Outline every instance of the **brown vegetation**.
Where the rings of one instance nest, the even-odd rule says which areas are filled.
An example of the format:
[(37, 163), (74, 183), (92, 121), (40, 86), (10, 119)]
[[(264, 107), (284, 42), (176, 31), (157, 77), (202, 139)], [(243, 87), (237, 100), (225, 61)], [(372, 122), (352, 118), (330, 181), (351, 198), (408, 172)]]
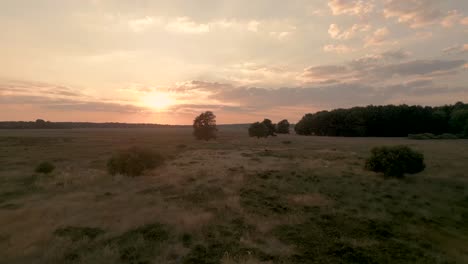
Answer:
[[(466, 180), (467, 163), (466, 140), (452, 141), (416, 141), (407, 139), (306, 137), (286, 135), (259, 140), (245, 136), (245, 128), (221, 129), (217, 141), (198, 141), (191, 136), (192, 128), (149, 129), (0, 131), (0, 252), (5, 263), (180, 263), (334, 263), (338, 262), (381, 263), (435, 263), (442, 262), (463, 263), (468, 261), (468, 253), (464, 245), (468, 244)], [(408, 145), (425, 154), (426, 170), (411, 177), (400, 179), (388, 179), (363, 169), (371, 147), (396, 144)], [(107, 159), (115, 153), (133, 146), (142, 147), (167, 157), (166, 164), (134, 178), (108, 174), (106, 167)], [(49, 160), (57, 168), (49, 175), (33, 173), (37, 160)]]

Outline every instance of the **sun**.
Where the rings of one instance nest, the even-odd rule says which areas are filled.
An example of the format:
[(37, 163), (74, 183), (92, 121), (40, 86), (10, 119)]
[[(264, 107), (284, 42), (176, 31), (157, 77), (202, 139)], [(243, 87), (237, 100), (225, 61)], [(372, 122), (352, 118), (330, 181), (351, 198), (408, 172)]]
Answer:
[(170, 106), (174, 105), (176, 102), (176, 100), (168, 94), (160, 92), (154, 92), (146, 94), (143, 98), (142, 96), (141, 100), (144, 106), (157, 110), (162, 110), (167, 108)]

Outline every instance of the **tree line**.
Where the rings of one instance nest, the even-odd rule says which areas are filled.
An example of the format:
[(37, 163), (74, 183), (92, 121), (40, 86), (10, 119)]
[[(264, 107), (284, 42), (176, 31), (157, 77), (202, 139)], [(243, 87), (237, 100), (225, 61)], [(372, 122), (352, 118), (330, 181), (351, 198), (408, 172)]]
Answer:
[(122, 123), (110, 122), (104, 123), (82, 122), (56, 122), (46, 121), (42, 119), (38, 119), (35, 121), (0, 121), (0, 129), (64, 129), (87, 128), (154, 128), (174, 126), (174, 125), (151, 124), (147, 123)]
[(459, 102), (453, 105), (447, 105), (435, 107), (421, 106), (395, 105), (356, 107), (345, 109), (337, 109), (329, 111), (321, 111), (314, 114), (306, 114), (302, 118), (294, 127), (296, 134), (303, 135), (334, 136), (363, 137), (405, 137), (410, 134), (429, 133), (438, 134), (447, 133), (468, 136), (468, 104)]

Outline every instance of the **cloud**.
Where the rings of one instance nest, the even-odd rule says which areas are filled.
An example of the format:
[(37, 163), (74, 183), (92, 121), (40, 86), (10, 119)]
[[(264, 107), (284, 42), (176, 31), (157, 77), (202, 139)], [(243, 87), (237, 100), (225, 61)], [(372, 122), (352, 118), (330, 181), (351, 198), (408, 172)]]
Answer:
[(282, 32), (271, 32), (269, 33), (272, 37), (277, 39), (280, 40), (284, 40), (290, 36), (293, 33), (288, 31), (284, 31)]
[(460, 14), (458, 10), (450, 10), (447, 15), (442, 19), (441, 24), (443, 27), (450, 28), (462, 22), (462, 14)]
[(322, 66), (313, 66), (306, 68), (300, 76), (300, 80), (305, 83), (335, 83), (345, 81), (351, 81), (355, 80), (355, 72), (349, 69), (348, 65), (324, 65)]
[(417, 32), (415, 35), (418, 40), (421, 40), (428, 39), (433, 37), (433, 33), (432, 32), (424, 31), (420, 31), (422, 32)]
[(256, 20), (248, 20), (226, 19), (220, 19), (218, 20), (213, 20), (207, 23), (208, 27), (209, 27), (210, 31), (217, 29), (232, 29), (240, 31), (248, 31), (253, 32), (255, 33), (259, 31), (259, 28), (262, 23), (266, 23), (266, 21), (261, 22)]
[[(182, 115), (189, 119), (195, 114), (205, 110), (213, 110), (220, 116), (235, 118), (241, 116), (247, 120), (265, 115), (274, 119), (284, 118), (297, 119), (305, 113), (318, 110), (359, 105), (394, 103), (392, 102), (405, 103), (407, 99), (414, 103), (418, 103), (418, 96), (433, 104), (446, 103), (448, 98), (468, 99), (468, 88), (455, 85), (437, 84), (437, 77), (446, 74), (450, 74), (461, 69), (467, 62), (463, 60), (407, 60), (411, 55), (402, 49), (373, 54), (342, 64), (312, 66), (304, 69), (300, 77), (304, 82), (299, 86), (285, 86), (281, 88), (264, 88), (253, 85), (236, 85), (232, 83), (197, 81), (182, 82), (165, 89), (178, 97), (178, 103), (162, 111), (157, 115)], [(7, 107), (17, 105), (30, 106), (55, 112), (65, 113), (70, 112), (132, 114), (143, 115), (152, 112), (149, 109), (125, 102), (112, 101), (83, 96), (78, 90), (56, 85), (41, 83), (15, 81), (15, 82), (0, 82), (0, 105)], [(243, 63), (232, 67), (244, 72), (248, 76), (267, 75), (269, 79), (287, 72), (285, 68), (253, 63)], [(143, 93), (153, 90), (141, 84), (128, 85), (128, 89)], [(37, 94), (28, 94), (32, 87), (40, 88)]]
[(397, 49), (399, 50), (392, 50), (386, 51), (382, 53), (380, 55), (382, 59), (390, 59), (401, 60), (410, 57), (411, 53), (402, 49)]
[(417, 28), (437, 23), (438, 19), (444, 14), (439, 10), (435, 9), (433, 6), (434, 0), (386, 0), (384, 3), (384, 8), (383, 13), (386, 18), (398, 18), (398, 22), (408, 24), (412, 28)]
[(62, 101), (58, 102), (54, 101), (50, 102), (42, 106), (51, 110), (70, 111), (95, 112), (103, 112), (126, 113), (138, 113), (149, 112), (149, 109), (129, 104), (125, 104), (106, 102), (89, 102), (73, 101)]
[(331, 44), (323, 46), (323, 50), (326, 52), (331, 52), (341, 54), (348, 53), (353, 51), (353, 49), (345, 45), (341, 44), (336, 45), (332, 44)]
[(371, 26), (367, 24), (355, 24), (350, 28), (347, 30), (341, 30), (338, 25), (332, 23), (329, 27), (328, 32), (331, 37), (331, 38), (339, 40), (346, 40), (351, 38), (358, 32), (364, 32), (370, 30)]
[(363, 16), (369, 14), (373, 11), (374, 5), (372, 0), (364, 1), (366, 0), (329, 0), (328, 5), (329, 6), (331, 10), (333, 15), (341, 15), (343, 14), (348, 15), (352, 15)]
[(400, 76), (429, 75), (434, 74), (450, 74), (454, 70), (459, 68), (465, 64), (465, 60), (415, 60), (411, 61), (393, 64), (387, 65), (373, 69), (372, 74), (377, 74), (383, 78), (397, 75)]
[(322, 17), (326, 15), (328, 12), (329, 11), (325, 9), (321, 9), (311, 8), (309, 7), (307, 11), (308, 14), (312, 16)]
[(468, 26), (468, 16), (466, 17), (465, 17), (460, 20), (460, 24), (466, 26)]
[(364, 46), (366, 47), (375, 46), (379, 46), (387, 44), (389, 44), (388, 38), (390, 34), (390, 32), (386, 27), (382, 27), (373, 32), (371, 35), (366, 37)]
[[(271, 114), (275, 110), (279, 110), (284, 113), (281, 109), (288, 109), (288, 115), (296, 115), (300, 116), (315, 109), (320, 110), (324, 108), (347, 107), (358, 105), (377, 104), (383, 104), (403, 98), (413, 96), (456, 94), (465, 93), (465, 97), (468, 97), (468, 88), (464, 87), (447, 87), (443, 85), (438, 85), (429, 80), (412, 81), (404, 82), (395, 85), (379, 84), (372, 84), (363, 82), (349, 83), (339, 83), (320, 85), (322, 84), (291, 88), (289, 87), (273, 89), (266, 89), (255, 87), (236, 87), (232, 86), (228, 89), (225, 88), (226, 84), (214, 83), (204, 83), (205, 92), (211, 93), (210, 99), (225, 102), (230, 102), (235, 106), (201, 105), (203, 106), (193, 105), (183, 106), (183, 108), (189, 108), (198, 110), (205, 109), (216, 109), (244, 113), (267, 112)], [(342, 71), (342, 69), (333, 67), (325, 67), (317, 70), (320, 72), (333, 71)], [(177, 106), (173, 109), (180, 109)]]
[(461, 13), (457, 10), (450, 10), (445, 13), (435, 7), (438, 1), (434, 0), (386, 0), (384, 3), (384, 8), (383, 13), (385, 18), (396, 18), (398, 22), (406, 24), (413, 28), (419, 28), (437, 24), (447, 28), (450, 28), (459, 24), (465, 24), (465, 19)]
[(206, 33), (210, 31), (210, 27), (209, 24), (198, 23), (194, 22), (191, 18), (187, 17), (177, 17), (176, 19), (169, 21), (167, 25), (166, 26), (166, 30), (173, 32), (180, 33), (201, 34)]
[(258, 30), (258, 28), (260, 24), (260, 22), (255, 20), (251, 20), (253, 21), (248, 22), (247, 26), (247, 30), (253, 32), (257, 32)]
[(251, 62), (240, 63), (234, 64), (219, 70), (216, 74), (223, 82), (227, 81), (239, 85), (260, 85), (274, 87), (272, 86), (290, 85), (295, 79), (297, 72), (284, 65), (278, 65), (266, 64)]
[(61, 98), (64, 97), (86, 97), (80, 91), (65, 86), (59, 85), (52, 85), (47, 83), (39, 82), (34, 82), (15, 80), (0, 80), (0, 94), (5, 95), (22, 95), (35, 96), (35, 95)]
[(235, 30), (240, 32), (245, 31), (254, 33), (258, 33), (262, 31), (277, 39), (282, 40), (292, 35), (297, 28), (288, 21), (276, 20), (249, 20), (227, 19), (219, 19), (211, 20), (205, 23), (199, 23), (189, 17), (178, 17), (164, 20), (165, 25), (165, 29), (170, 32), (192, 34), (203, 34), (223, 30)]
[(123, 104), (110, 102), (90, 101), (83, 101), (71, 99), (60, 99), (44, 96), (14, 95), (4, 95), (0, 97), (0, 105), (34, 105), (44, 109), (63, 111), (99, 112), (133, 113), (139, 113), (148, 111), (148, 109), (129, 104)]
[(146, 93), (150, 92), (155, 91), (155, 88), (153, 88), (147, 85), (139, 83), (131, 83), (126, 86), (126, 87), (118, 89), (118, 91), (134, 93)]
[(465, 44), (461, 45), (455, 45), (448, 47), (444, 49), (443, 48), (443, 53), (448, 54), (460, 54), (468, 52), (468, 44)]
[(348, 96), (359, 97), (366, 97), (369, 92), (372, 88), (360, 85), (346, 84), (337, 84), (339, 85), (310, 87), (304, 88), (289, 88), (267, 89), (252, 87), (236, 87), (230, 90), (218, 90), (212, 94), (211, 98), (221, 101), (230, 101), (238, 104), (239, 107), (245, 107), (252, 111), (259, 111), (285, 107), (300, 106), (308, 106), (316, 104), (329, 103), (333, 105), (337, 105), (345, 103), (349, 98)]
[(408, 53), (401, 50), (389, 51), (380, 54), (368, 55), (341, 65), (337, 65), (315, 66), (306, 68), (300, 76), (300, 80), (305, 84), (316, 83), (328, 84), (339, 83), (367, 83), (369, 82), (378, 83), (403, 82), (409, 79), (428, 78), (433, 78), (436, 76), (447, 76), (457, 73), (467, 61), (463, 60), (412, 60), (406, 61), (405, 59), (409, 57)]
[(374, 68), (380, 67), (387, 64), (398, 62), (400, 62), (406, 59), (410, 58), (411, 54), (407, 51), (400, 49), (395, 50), (390, 50), (377, 54), (368, 54), (362, 57), (355, 59), (351, 60), (347, 65), (353, 69), (357, 69), (361, 71), (369, 71)]
[(128, 21), (128, 25), (130, 29), (134, 32), (140, 32), (144, 31), (153, 25), (154, 25), (155, 21), (155, 18), (149, 16), (145, 16), (147, 17), (136, 19), (135, 19)]
[(95, 98), (84, 94), (77, 89), (73, 89), (68, 87), (39, 82), (12, 80), (0, 80), (0, 105), (34, 105), (46, 109), (65, 111), (105, 112), (135, 113), (140, 112), (147, 111), (147, 109), (130, 104)]

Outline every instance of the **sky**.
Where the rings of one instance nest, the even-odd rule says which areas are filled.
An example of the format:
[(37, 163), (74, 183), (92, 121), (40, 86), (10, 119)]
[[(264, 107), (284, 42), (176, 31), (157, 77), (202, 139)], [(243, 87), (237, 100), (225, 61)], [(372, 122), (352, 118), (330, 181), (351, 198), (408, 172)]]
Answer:
[(276, 122), (285, 118), (296, 123), (305, 113), (356, 106), (390, 104), (444, 105), (461, 101), (468, 102), (468, 0), (315, 0), (174, 0), (170, 1), (146, 0), (0, 0), (0, 120), (35, 120), (68, 121), (191, 124), (195, 116), (209, 109), (216, 114), (218, 124), (247, 123), (269, 118)]

